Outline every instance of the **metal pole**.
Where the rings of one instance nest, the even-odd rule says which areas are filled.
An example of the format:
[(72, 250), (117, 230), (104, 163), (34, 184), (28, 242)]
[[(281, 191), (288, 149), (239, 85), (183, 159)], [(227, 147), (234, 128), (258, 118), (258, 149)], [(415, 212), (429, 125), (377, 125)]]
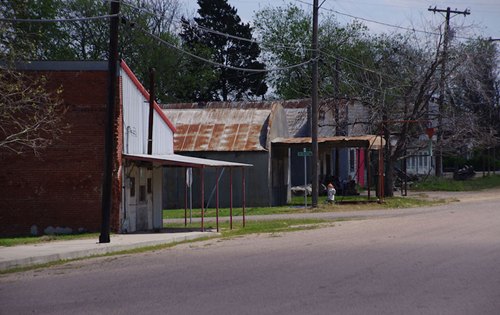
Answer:
[(242, 210), (243, 222), (243, 226), (244, 228), (246, 223), (245, 216), (245, 210), (246, 198), (245, 173), (245, 169), (246, 168), (242, 167)]
[(185, 172), (184, 171), (185, 177), (185, 191), (184, 198), (185, 203), (184, 201), (185, 209), (184, 216), (185, 228), (187, 225), (187, 199), (188, 183), (188, 179), (187, 168)]
[(371, 153), (370, 152), (370, 147), (372, 146), (370, 146), (366, 149), (365, 150), (366, 158), (365, 163), (367, 166), (367, 197), (369, 201), (371, 197), (371, 161), (370, 157)]
[[(189, 187), (189, 191), (190, 205), (189, 203), (190, 207), (190, 224), (192, 224), (192, 210), (193, 206), (192, 197), (192, 192), (193, 188), (192, 185), (193, 185), (191, 181), (191, 185)], [(192, 169), (191, 171), (190, 176), (192, 176)]]
[[(115, 16), (110, 19), (110, 35), (109, 48), (108, 71), (109, 75), (108, 82), (108, 96), (106, 112), (106, 120), (104, 145), (105, 157), (102, 194), (102, 210), (101, 227), (99, 239), (99, 243), (110, 243), (110, 221), (112, 202), (113, 163), (114, 141), (114, 118), (116, 98), (117, 82), (118, 45), (119, 17)], [(113, 1), (110, 5), (110, 14), (113, 15), (118, 15), (120, 10), (120, 1)]]
[[(219, 232), (219, 182), (217, 179), (216, 186), (216, 224), (217, 232)], [(216, 178), (220, 177), (219, 176), (219, 168), (216, 168)]]
[(379, 159), (379, 184), (378, 182), (379, 188), (379, 202), (381, 203), (383, 202), (384, 194), (384, 180), (383, 176), (384, 172), (384, 160), (383, 149), (384, 151), (383, 142), (383, 135), (382, 137), (383, 131), (383, 122), (382, 125), (382, 129), (380, 134), (380, 138)]
[(201, 227), (202, 233), (204, 230), (204, 168), (202, 167), (200, 168), (201, 180)]
[(304, 157), (304, 196), (305, 208), (307, 208), (307, 158), (306, 153), (307, 151), (305, 147), (303, 150), (304, 154), (303, 159)]
[(233, 169), (234, 168), (230, 167), (230, 228), (232, 231), (233, 221)]
[(318, 165), (319, 161), (318, 148), (318, 0), (313, 0), (313, 22), (312, 45), (312, 55), (313, 59), (312, 72), (312, 108), (311, 112), (312, 116), (311, 126), (312, 146), (312, 206), (313, 208), (317, 207), (318, 201), (318, 188), (319, 184), (318, 175)]

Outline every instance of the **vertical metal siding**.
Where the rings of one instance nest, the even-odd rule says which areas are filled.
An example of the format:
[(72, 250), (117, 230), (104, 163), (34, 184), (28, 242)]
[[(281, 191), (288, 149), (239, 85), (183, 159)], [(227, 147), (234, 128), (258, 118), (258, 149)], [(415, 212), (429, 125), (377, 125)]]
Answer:
[[(149, 105), (148, 101), (137, 88), (133, 82), (123, 70), (121, 70), (122, 81), (123, 105), (123, 116), (124, 152), (132, 154), (147, 154), (147, 149), (148, 121), (149, 109)], [(155, 110), (154, 116), (153, 131), (153, 154), (168, 154), (173, 153), (173, 133), (165, 121), (159, 115)]]

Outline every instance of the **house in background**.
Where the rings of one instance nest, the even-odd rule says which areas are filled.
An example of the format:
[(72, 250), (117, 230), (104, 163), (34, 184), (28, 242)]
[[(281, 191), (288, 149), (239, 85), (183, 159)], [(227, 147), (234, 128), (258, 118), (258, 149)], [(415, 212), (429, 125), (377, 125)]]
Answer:
[[(62, 90), (61, 96), (67, 112), (62, 125), (69, 125), (68, 131), (55, 143), (43, 151), (39, 157), (27, 154), (19, 156), (9, 152), (0, 152), (0, 159), (2, 188), (0, 192), (0, 235), (34, 235), (56, 233), (70, 233), (100, 230), (102, 206), (102, 180), (104, 169), (104, 141), (107, 100), (108, 62), (72, 62), (44, 61), (20, 64), (18, 69), (32, 76), (44, 76), (47, 80), (46, 88), (50, 91)], [(112, 180), (112, 205), (110, 220), (111, 230), (115, 232), (133, 232), (159, 229), (163, 227), (162, 213), (163, 167), (193, 167), (201, 169), (212, 167), (242, 168), (250, 165), (218, 161), (211, 161), (181, 156), (173, 154), (173, 140), (175, 128), (154, 101), (152, 109), (149, 103), (149, 95), (123, 60), (118, 70), (117, 97), (113, 122), (114, 140)], [(148, 154), (148, 128), (152, 128), (152, 153)], [(152, 127), (148, 120), (151, 109), (153, 116)]]
[[(310, 151), (311, 145), (309, 115), (310, 99), (299, 100), (252, 102), (223, 102), (168, 104), (162, 104), (163, 111), (175, 125), (177, 131), (174, 137), (174, 152), (186, 155), (245, 163), (251, 163), (255, 166), (248, 175), (248, 204), (252, 206), (272, 206), (285, 204), (291, 200), (291, 186), (304, 185), (304, 158), (297, 155), (304, 149)], [(337, 177), (346, 180), (351, 178), (361, 185), (365, 185), (369, 171), (366, 165), (369, 160), (366, 156), (371, 150), (378, 148), (375, 144), (376, 137), (368, 135), (370, 129), (368, 113), (364, 105), (355, 100), (342, 100), (338, 105), (331, 99), (321, 101), (319, 112), (319, 137), (323, 139), (320, 152), (320, 180), (322, 181), (338, 173)], [(167, 169), (165, 175), (164, 208), (183, 208), (182, 197), (185, 193), (183, 186), (184, 175), (181, 170)], [(204, 204), (210, 206), (213, 201), (210, 197), (214, 190), (216, 179), (220, 176), (220, 184), (227, 187), (229, 180), (227, 173), (217, 176), (213, 171), (207, 178)], [(239, 190), (240, 175), (236, 174), (236, 193), (233, 197), (239, 200)], [(194, 204), (198, 206), (201, 193), (195, 192), (193, 199)], [(343, 136), (335, 138), (335, 128), (340, 128)], [(227, 197), (222, 196), (221, 205), (228, 205)], [(310, 180), (310, 157), (307, 157), (308, 175)], [(355, 137), (346, 141), (346, 136)], [(335, 165), (337, 155), (339, 163)]]
[[(272, 206), (286, 204), (289, 194), (288, 150), (281, 148), (274, 150), (271, 145), (272, 140), (279, 137), (288, 137), (288, 128), (285, 112), (280, 102), (211, 102), (207, 103), (162, 104), (163, 112), (173, 123), (177, 130), (174, 137), (174, 152), (195, 157), (214, 159), (222, 159), (228, 161), (253, 164), (253, 167), (246, 177), (247, 183), (247, 205), (252, 206)], [(239, 171), (231, 176), (229, 169), (225, 169), (217, 176), (214, 169), (207, 171), (204, 199), (205, 206), (213, 207), (214, 203), (213, 194), (217, 177), (221, 187), (229, 187), (232, 181), (234, 187), (232, 197), (235, 203), (240, 203), (242, 198), (242, 175)], [(164, 194), (164, 208), (184, 208), (183, 200), (185, 192), (183, 184), (185, 176), (180, 169), (169, 168), (165, 170), (164, 178), (166, 182)], [(226, 207), (230, 204), (231, 193), (221, 194), (220, 205)], [(192, 196), (193, 203), (196, 207), (200, 205), (201, 194), (198, 190)]]
[[(321, 183), (328, 181), (332, 176), (341, 181), (352, 179), (361, 186), (366, 186), (368, 173), (366, 162), (370, 150), (367, 150), (365, 139), (371, 142), (370, 149), (376, 149), (373, 136), (368, 136), (373, 132), (367, 107), (360, 101), (353, 99), (324, 99), (319, 102), (318, 115), (318, 137), (323, 139), (319, 153), (319, 167), (318, 172)], [(287, 142), (290, 149), (291, 168), (294, 170), (303, 169), (304, 157), (298, 155), (304, 150), (311, 151), (310, 109), (311, 103), (310, 99), (301, 100), (283, 101), (283, 106), (286, 112), (290, 137), (302, 140), (291, 140), (279, 139), (275, 141), (275, 146), (284, 146)], [(291, 186), (305, 185), (304, 171), (291, 173)], [(310, 183), (311, 169), (307, 168), (307, 175)], [(305, 157), (308, 166), (311, 162), (311, 157)], [(353, 138), (351, 142), (347, 142), (346, 138)]]

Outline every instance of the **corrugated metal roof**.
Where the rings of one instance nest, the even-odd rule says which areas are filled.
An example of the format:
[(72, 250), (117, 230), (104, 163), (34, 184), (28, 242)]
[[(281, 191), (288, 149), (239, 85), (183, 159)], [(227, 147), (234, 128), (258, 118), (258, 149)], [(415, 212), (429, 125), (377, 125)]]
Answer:
[(270, 109), (263, 109), (222, 108), (207, 108), (174, 109), (163, 109), (163, 111), (176, 127), (176, 132), (174, 136), (174, 151), (179, 152), (206, 151), (266, 151), (265, 144), (267, 133), (267, 121), (271, 111)]
[[(308, 124), (308, 111), (311, 103), (310, 99), (265, 101), (257, 102), (210, 102), (165, 104), (161, 105), (166, 115), (174, 124), (177, 129), (174, 140), (175, 151), (257, 151), (266, 150), (267, 120), (274, 105), (281, 105), (286, 113), (288, 133), (291, 137), (305, 137), (310, 136), (310, 128)], [(335, 136), (335, 99), (321, 99), (319, 106), (318, 129), (318, 136), (322, 138)], [(341, 99), (339, 109), (339, 121), (341, 130), (348, 128), (349, 107), (355, 106), (356, 100)], [(359, 119), (354, 116), (350, 132), (357, 134), (363, 134), (364, 126), (353, 124)], [(357, 126), (355, 131), (353, 126)]]
[(176, 154), (160, 155), (134, 154), (124, 154), (123, 156), (125, 159), (134, 160), (154, 162), (159, 163), (163, 165), (175, 166), (188, 167), (197, 167), (195, 168), (204, 167), (249, 167), (253, 166), (252, 164), (238, 163), (218, 160), (199, 158), (180, 155)]

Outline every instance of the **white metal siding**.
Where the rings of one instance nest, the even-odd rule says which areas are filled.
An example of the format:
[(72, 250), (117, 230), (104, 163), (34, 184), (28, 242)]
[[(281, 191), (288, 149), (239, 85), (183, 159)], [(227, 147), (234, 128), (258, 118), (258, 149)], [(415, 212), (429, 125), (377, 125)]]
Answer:
[[(149, 102), (125, 72), (121, 69), (123, 101), (123, 116), (124, 152), (131, 154), (147, 154), (147, 144), (149, 113)], [(173, 132), (159, 114), (155, 110), (153, 120), (153, 154), (169, 154), (173, 153)]]
[(162, 118), (159, 113), (155, 111), (154, 113), (153, 128), (153, 154), (161, 155), (172, 154), (174, 153), (173, 144), (174, 135), (172, 130), (170, 128), (165, 122)]

